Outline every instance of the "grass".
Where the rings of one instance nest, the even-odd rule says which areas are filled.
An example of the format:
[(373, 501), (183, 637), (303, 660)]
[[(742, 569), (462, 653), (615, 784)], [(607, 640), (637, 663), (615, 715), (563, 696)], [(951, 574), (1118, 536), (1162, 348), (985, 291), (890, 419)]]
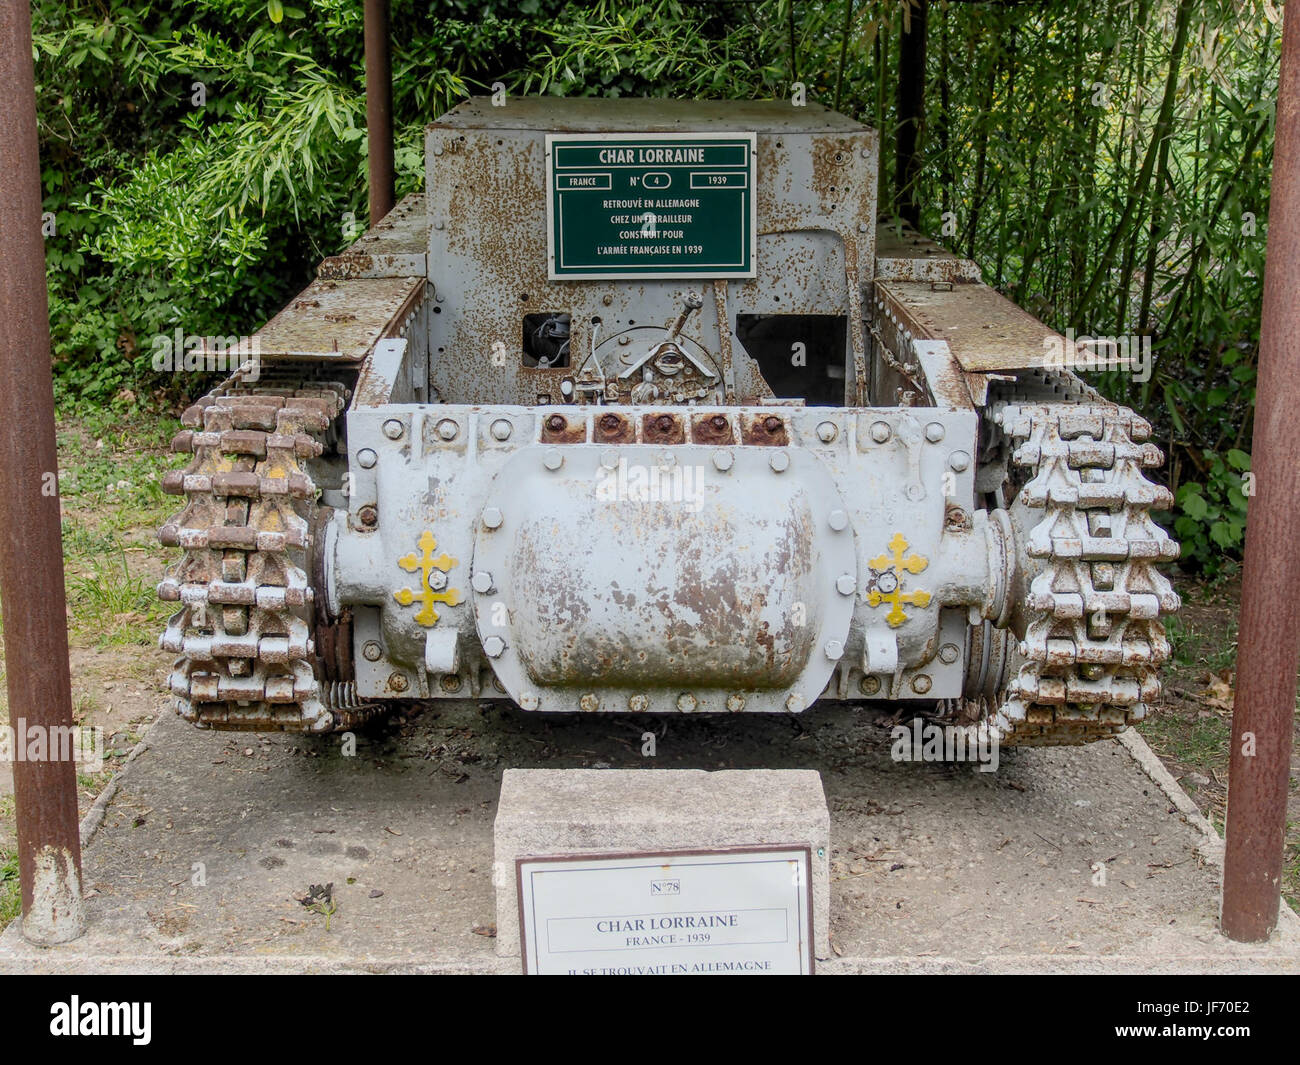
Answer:
[(1300, 822), (1288, 821), (1286, 826), (1285, 837), (1289, 844), (1284, 858), (1283, 875), (1283, 894), (1292, 909), (1300, 910)]
[(1235, 664), (1237, 649), (1237, 622), (1235, 613), (1225, 631), (1217, 626), (1210, 626), (1199, 620), (1187, 620), (1181, 615), (1174, 615), (1166, 620), (1166, 629), (1171, 645), (1171, 657), (1174, 662), (1186, 668), (1203, 668), (1213, 672), (1232, 669)]
[(61, 459), (60, 489), (64, 507), (62, 527), (71, 639), (98, 647), (152, 643), (170, 611), (155, 595), (156, 573), (164, 556), (155, 539), (155, 530), (179, 504), (162, 493), (161, 478), (170, 462), (160, 452), (179, 425), (174, 419), (153, 417), (134, 422), (100, 414), (63, 425), (58, 433)]
[(21, 899), (17, 852), (0, 849), (0, 931), (20, 915), (21, 909)]
[(1205, 718), (1189, 717), (1157, 711), (1149, 723), (1142, 727), (1144, 738), (1162, 757), (1199, 770), (1204, 775), (1210, 775), (1209, 771), (1217, 770), (1221, 776), (1225, 775), (1229, 759), (1229, 747), (1231, 735), (1231, 719), (1217, 714)]
[(116, 555), (99, 555), (90, 558), (91, 574), (67, 577), (67, 588), (74, 632), (90, 636), (99, 647), (128, 643), (145, 644), (151, 641), (162, 627), (169, 609), (157, 600), (153, 583), (138, 575), (132, 575), (126, 552), (119, 544)]
[[(0, 932), (20, 914), (21, 906), (17, 851), (0, 844)], [(0, 824), (11, 824), (14, 816), (14, 799), (10, 796), (0, 797)]]

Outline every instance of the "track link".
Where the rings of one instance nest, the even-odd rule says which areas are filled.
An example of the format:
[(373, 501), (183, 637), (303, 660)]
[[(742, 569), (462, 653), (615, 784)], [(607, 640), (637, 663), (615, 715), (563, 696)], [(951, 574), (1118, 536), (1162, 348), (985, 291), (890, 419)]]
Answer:
[(178, 655), (169, 683), (179, 715), (200, 727), (229, 730), (327, 732), (356, 726), (382, 710), (359, 701), (349, 680), (329, 676), (313, 639), (319, 620), (310, 578), (318, 492), (307, 465), (322, 454), (324, 441), (346, 405), (348, 390), (342, 383), (281, 374), (253, 383), (237, 374), (186, 410), (171, 450), (194, 456), (187, 467), (164, 476), (163, 491), (185, 497), (185, 507), (159, 530), (160, 543), (184, 551), (157, 589), (161, 600), (180, 604), (159, 641), (162, 648)]
[(1149, 441), (1151, 425), (1127, 409), (1103, 403), (1050, 402), (1000, 405), (991, 414), (1013, 445), (1012, 462), (1031, 474), (1011, 504), (1012, 519), (1025, 539), (1031, 568), (1022, 606), (1023, 635), (1016, 649), (1019, 663), (988, 719), (1007, 746), (1077, 745), (1114, 735), (1143, 718), (1160, 691), (1158, 668), (1170, 653), (1160, 616), (1178, 610), (1180, 600), (1156, 564), (1177, 559), (1180, 547), (1152, 520), (1149, 510), (1173, 505), (1169, 490), (1148, 480), (1142, 470), (1162, 464), (1161, 450)]

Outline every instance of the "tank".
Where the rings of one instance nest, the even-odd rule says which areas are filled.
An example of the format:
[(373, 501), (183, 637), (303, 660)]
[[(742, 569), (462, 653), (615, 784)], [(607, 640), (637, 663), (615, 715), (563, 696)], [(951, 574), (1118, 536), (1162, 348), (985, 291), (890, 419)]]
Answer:
[(425, 193), (409, 196), (343, 253), (320, 264), (317, 278), (243, 347), (241, 368), (187, 411), (173, 448), (191, 459), (163, 482), (184, 508), (159, 531), (162, 544), (182, 551), (158, 589), (177, 609), (162, 635), (177, 712), (200, 728), (326, 732), (355, 727), (405, 701), (510, 700), (529, 713), (801, 713), (823, 699), (912, 713), (1008, 745), (1080, 744), (1116, 734), (1148, 713), (1169, 648), (1160, 619), (1180, 604), (1159, 566), (1179, 549), (1150, 515), (1173, 502), (1144, 472), (1164, 461), (1146, 420), (1105, 399), (1073, 372), (1077, 347), (983, 283), (977, 265), (906, 229), (877, 223), (878, 134), (812, 103), (581, 99), (469, 99), (427, 128)]

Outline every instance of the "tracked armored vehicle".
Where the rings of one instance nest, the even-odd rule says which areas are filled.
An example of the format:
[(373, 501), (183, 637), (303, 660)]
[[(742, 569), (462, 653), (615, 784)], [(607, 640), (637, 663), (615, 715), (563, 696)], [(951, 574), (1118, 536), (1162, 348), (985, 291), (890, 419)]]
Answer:
[(981, 282), (978, 267), (913, 233), (877, 224), (877, 133), (832, 111), (773, 102), (473, 99), (427, 127), (425, 193), (409, 197), (341, 255), (322, 262), (317, 279), (253, 338), (248, 365), (189, 409), (173, 448), (193, 458), (164, 482), (185, 504), (159, 537), (183, 554), (158, 591), (178, 607), (160, 642), (177, 659), (170, 683), (178, 713), (202, 728), (323, 732), (353, 727), (401, 700), (510, 699), (526, 712), (799, 713), (821, 699), (897, 703), (1016, 745), (1079, 744), (1115, 734), (1142, 717), (1159, 692), (1157, 669), (1169, 651), (1160, 618), (1179, 604), (1159, 566), (1179, 551), (1150, 515), (1172, 501), (1144, 472), (1163, 461), (1143, 418), (1104, 399), (1051, 355), (1065, 340)]

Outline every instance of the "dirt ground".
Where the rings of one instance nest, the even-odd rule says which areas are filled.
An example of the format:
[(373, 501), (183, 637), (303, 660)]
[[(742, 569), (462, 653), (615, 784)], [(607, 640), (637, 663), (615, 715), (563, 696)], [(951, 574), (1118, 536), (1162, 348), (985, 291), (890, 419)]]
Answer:
[[(134, 424), (107, 418), (100, 422), (66, 422), (60, 425), (61, 484), (74, 713), (78, 723), (104, 729), (106, 758), (104, 772), (78, 776), (81, 805), (86, 810), (166, 703), (164, 684), (169, 664), (155, 642), (167, 612), (152, 594), (167, 558), (152, 533), (175, 506), (159, 489), (162, 472), (179, 462), (164, 446), (177, 425), (170, 420)], [(1140, 731), (1216, 829), (1222, 829), (1226, 794), (1239, 584), (1231, 577), (1211, 586), (1179, 580), (1185, 608), (1170, 627), (1175, 656), (1167, 668), (1163, 701)], [(0, 762), (0, 929), (18, 914), (11, 766)], [(1300, 899), (1300, 765), (1293, 765), (1284, 892), (1294, 906)], [(445, 740), (448, 762), (483, 757), (454, 730)], [(262, 747), (255, 739), (229, 740), (231, 758)], [(564, 743), (564, 724), (528, 736), (533, 747), (553, 733), (557, 743)], [(8, 708), (0, 689), (0, 723), (8, 722)], [(546, 756), (545, 750), (534, 750), (529, 765)], [(630, 749), (636, 738), (630, 732), (626, 740)]]

